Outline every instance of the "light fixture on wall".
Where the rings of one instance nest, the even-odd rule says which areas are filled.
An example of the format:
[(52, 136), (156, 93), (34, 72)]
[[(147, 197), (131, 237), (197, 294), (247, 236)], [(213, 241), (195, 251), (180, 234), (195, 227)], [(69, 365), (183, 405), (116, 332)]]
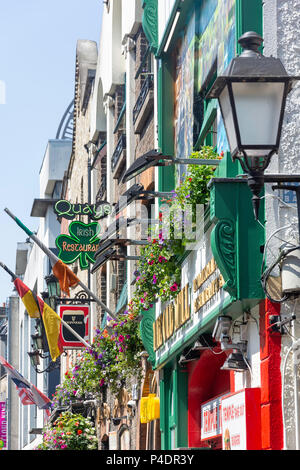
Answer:
[(110, 248), (102, 254), (96, 258), (96, 260), (91, 269), (92, 274), (107, 262), (110, 260), (139, 260), (142, 258), (138, 256), (128, 256), (124, 253), (118, 253), (116, 249)]
[(173, 37), (174, 32), (180, 16), (180, 10), (177, 10), (175, 14), (175, 15), (172, 26), (169, 33), (166, 41), (164, 47), (164, 53), (166, 53), (168, 51), (170, 43)]
[(212, 335), (213, 339), (219, 342), (222, 351), (227, 351), (232, 350), (232, 351), (225, 361), (220, 370), (232, 370), (241, 372), (250, 369), (245, 357), (247, 350), (247, 341), (243, 339), (237, 343), (233, 343), (231, 339), (230, 332), (231, 327), (232, 323), (232, 318), (226, 315), (222, 315), (217, 318), (214, 329)]
[(218, 99), (225, 128), (232, 158), (239, 161), (244, 171), (248, 176), (248, 184), (252, 193), (252, 201), (255, 218), (258, 219), (258, 214), (261, 190), (264, 184), (264, 172), (268, 165), (273, 154), (278, 152), (282, 128), (286, 99), (294, 84), (300, 77), (293, 77), (288, 75), (280, 59), (263, 56), (259, 50), (264, 39), (255, 32), (250, 31), (242, 35), (238, 41), (244, 50), (241, 55), (233, 59), (224, 73), (217, 78), (209, 92), (207, 98)]
[(96, 259), (107, 251), (115, 245), (119, 245), (126, 246), (130, 245), (143, 246), (150, 244), (149, 242), (145, 241), (134, 240), (128, 239), (123, 239), (113, 238), (115, 239), (110, 239), (105, 242), (99, 246), (98, 250), (96, 251), (95, 256)]
[(230, 370), (238, 372), (243, 372), (249, 369), (245, 361), (244, 356), (241, 351), (237, 350), (234, 350), (228, 357), (221, 368), (221, 370)]
[(144, 186), (141, 184), (134, 184), (126, 191), (120, 196), (120, 199), (114, 208), (114, 214), (119, 214), (121, 210), (122, 210), (135, 200), (150, 200), (156, 197), (171, 197), (173, 193), (171, 192), (161, 192), (149, 190), (145, 190)]
[(178, 361), (179, 365), (183, 365), (189, 362), (194, 361), (199, 359), (202, 352), (208, 349), (213, 349), (216, 345), (216, 344), (212, 337), (209, 333), (202, 333), (196, 340), (190, 348), (186, 348), (184, 352), (180, 357)]
[(189, 165), (187, 164), (200, 165), (211, 165), (215, 166), (219, 165), (220, 161), (212, 159), (192, 159), (176, 158), (172, 156), (167, 156), (163, 154), (157, 150), (152, 150), (143, 155), (134, 161), (132, 165), (127, 169), (123, 176), (122, 183), (126, 182), (137, 176), (148, 169), (152, 167), (163, 166), (167, 166), (176, 164)]

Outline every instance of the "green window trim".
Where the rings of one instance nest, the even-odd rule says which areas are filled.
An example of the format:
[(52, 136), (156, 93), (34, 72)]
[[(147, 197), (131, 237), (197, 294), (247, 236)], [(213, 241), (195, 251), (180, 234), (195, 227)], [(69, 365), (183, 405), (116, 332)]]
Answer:
[(199, 150), (200, 147), (205, 144), (205, 139), (208, 133), (209, 133), (215, 119), (216, 119), (217, 115), (217, 100), (213, 99), (208, 102), (207, 107), (201, 129), (198, 138), (194, 147), (195, 150)]

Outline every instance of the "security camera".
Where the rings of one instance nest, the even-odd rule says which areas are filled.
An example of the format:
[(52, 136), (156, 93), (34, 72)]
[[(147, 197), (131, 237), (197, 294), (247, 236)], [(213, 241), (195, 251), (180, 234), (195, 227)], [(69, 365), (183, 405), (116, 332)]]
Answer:
[(132, 409), (135, 409), (136, 408), (136, 404), (134, 400), (129, 400), (127, 404), (128, 407)]
[(232, 318), (226, 315), (222, 315), (217, 318), (217, 319), (212, 335), (212, 336), (216, 342), (217, 341), (221, 342), (224, 338), (228, 338), (229, 337), (229, 333), (231, 326)]

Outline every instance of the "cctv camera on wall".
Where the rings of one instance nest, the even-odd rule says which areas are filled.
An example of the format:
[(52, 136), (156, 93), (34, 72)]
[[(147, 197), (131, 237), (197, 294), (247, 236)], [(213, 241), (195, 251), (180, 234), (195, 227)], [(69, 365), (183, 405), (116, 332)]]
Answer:
[(217, 319), (212, 335), (213, 339), (216, 341), (222, 342), (223, 339), (229, 337), (230, 328), (231, 328), (232, 319), (230, 316), (222, 315), (217, 318)]

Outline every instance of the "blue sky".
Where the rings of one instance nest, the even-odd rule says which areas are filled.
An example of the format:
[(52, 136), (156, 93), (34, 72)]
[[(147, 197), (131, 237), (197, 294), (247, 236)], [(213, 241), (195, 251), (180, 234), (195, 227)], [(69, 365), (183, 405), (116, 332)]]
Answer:
[[(103, 5), (101, 0), (2, 0), (0, 20), (0, 160), (1, 164), (0, 195), (0, 260), (14, 272), (15, 267), (17, 242), (25, 242), (26, 235), (3, 210), (6, 206), (32, 230), (36, 230), (40, 219), (30, 217), (33, 200), (39, 196), (39, 172), (48, 139), (55, 138), (57, 129), (64, 112), (74, 96), (75, 56), (77, 39), (95, 40), (99, 45), (101, 18)], [(9, 275), (0, 268), (0, 306), (11, 295), (13, 286)], [(3, 83), (5, 87), (5, 101), (3, 104)]]

